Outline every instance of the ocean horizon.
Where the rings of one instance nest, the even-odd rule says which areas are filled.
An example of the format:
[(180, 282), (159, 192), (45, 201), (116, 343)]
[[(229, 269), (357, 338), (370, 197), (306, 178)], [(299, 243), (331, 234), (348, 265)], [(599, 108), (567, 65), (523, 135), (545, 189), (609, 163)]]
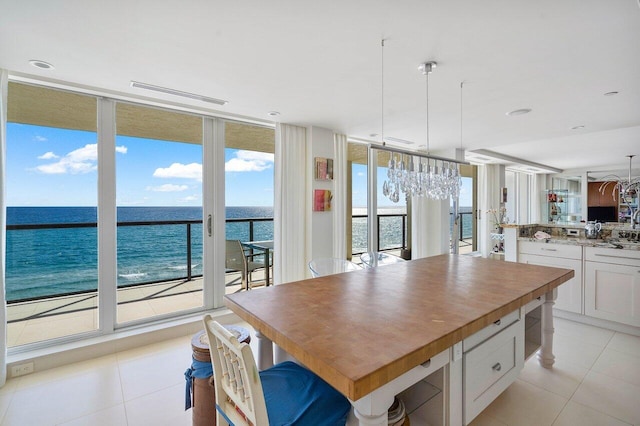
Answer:
[[(59, 227), (60, 224), (95, 224), (97, 220), (97, 207), (7, 207), (7, 225), (59, 225), (49, 228), (7, 230), (6, 259), (6, 301), (12, 302), (56, 295), (95, 290), (97, 286), (97, 227)], [(143, 283), (186, 278), (188, 268), (186, 255), (187, 249), (186, 224), (174, 225), (119, 226), (117, 230), (117, 286), (122, 287)], [(202, 221), (202, 207), (159, 207), (117, 206), (117, 222)], [(379, 213), (393, 216), (380, 218), (380, 249), (402, 246), (403, 207), (379, 208)], [(252, 237), (249, 232), (249, 221), (226, 222), (226, 238), (244, 241), (273, 240), (273, 220), (254, 222)], [(202, 222), (191, 224), (191, 275), (202, 275)], [(226, 207), (226, 219), (273, 219), (273, 207), (235, 207)], [(354, 253), (366, 251), (367, 231), (366, 218), (353, 218), (352, 248)], [(366, 208), (353, 208), (353, 215), (366, 214)]]

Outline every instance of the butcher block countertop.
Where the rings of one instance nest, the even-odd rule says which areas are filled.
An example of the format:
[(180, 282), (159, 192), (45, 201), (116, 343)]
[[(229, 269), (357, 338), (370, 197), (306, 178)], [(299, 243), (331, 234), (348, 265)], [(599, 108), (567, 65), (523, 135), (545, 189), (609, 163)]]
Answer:
[(353, 401), (362, 397), (502, 317), (550, 291), (575, 275), (573, 270), (539, 266), (459, 255), (441, 255), (416, 260), (300, 281), (228, 295), (224, 301), (230, 309)]

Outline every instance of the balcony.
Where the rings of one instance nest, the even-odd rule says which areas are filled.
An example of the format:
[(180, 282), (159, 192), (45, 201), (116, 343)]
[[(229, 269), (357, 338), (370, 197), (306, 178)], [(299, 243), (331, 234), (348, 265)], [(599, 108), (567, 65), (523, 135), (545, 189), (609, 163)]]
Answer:
[[(184, 257), (182, 262), (186, 267), (183, 274), (161, 280), (132, 282), (127, 284), (119, 283), (117, 291), (117, 313), (119, 324), (177, 312), (202, 308), (202, 297), (203, 283), (202, 276), (192, 269), (193, 259), (201, 257), (201, 229), (192, 233), (192, 227), (201, 225), (202, 221), (165, 221), (161, 222), (119, 222), (119, 231), (128, 227), (176, 226), (184, 228)], [(7, 301), (7, 324), (8, 348), (54, 338), (93, 332), (97, 329), (97, 290), (87, 290), (12, 300)], [(272, 218), (255, 219), (227, 219), (227, 232), (231, 235), (241, 234), (244, 241), (264, 238), (264, 229), (258, 229), (272, 223)], [(56, 228), (96, 228), (96, 223), (79, 224), (7, 225), (7, 231), (16, 233), (28, 230), (42, 230)], [(225, 276), (225, 290), (227, 294), (242, 290), (240, 272), (226, 271)], [(400, 254), (400, 249), (406, 248), (406, 233), (401, 231), (402, 237), (394, 242), (383, 237), (380, 250)], [(406, 229), (406, 215), (391, 215), (392, 217), (380, 217), (383, 227), (385, 221), (393, 220), (401, 224), (402, 230)], [(264, 285), (264, 270), (258, 270), (252, 274), (255, 285)], [(462, 238), (460, 252), (470, 251), (470, 238)], [(355, 248), (354, 258), (358, 260), (359, 251)], [(363, 217), (354, 217), (354, 221), (363, 219)]]

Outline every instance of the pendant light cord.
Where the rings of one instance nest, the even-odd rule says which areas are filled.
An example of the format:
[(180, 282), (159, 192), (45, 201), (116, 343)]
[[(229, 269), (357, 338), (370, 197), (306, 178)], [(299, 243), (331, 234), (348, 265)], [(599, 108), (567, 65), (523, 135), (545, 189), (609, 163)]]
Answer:
[(429, 123), (429, 72), (426, 72), (426, 143), (427, 153), (430, 153), (430, 137), (429, 132), (430, 134)]
[(382, 145), (385, 146), (384, 133), (384, 53), (385, 41), (384, 37), (381, 41), (381, 135)]
[(460, 148), (462, 151), (463, 147), (463, 89), (464, 81), (461, 81), (460, 86)]

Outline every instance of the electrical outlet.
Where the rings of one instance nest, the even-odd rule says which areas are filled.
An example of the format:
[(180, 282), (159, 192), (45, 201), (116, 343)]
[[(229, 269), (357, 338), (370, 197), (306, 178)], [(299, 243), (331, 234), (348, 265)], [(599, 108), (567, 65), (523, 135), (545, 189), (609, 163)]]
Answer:
[(26, 363), (12, 366), (11, 369), (12, 377), (16, 377), (32, 373), (34, 372), (34, 364), (33, 362), (30, 362)]

